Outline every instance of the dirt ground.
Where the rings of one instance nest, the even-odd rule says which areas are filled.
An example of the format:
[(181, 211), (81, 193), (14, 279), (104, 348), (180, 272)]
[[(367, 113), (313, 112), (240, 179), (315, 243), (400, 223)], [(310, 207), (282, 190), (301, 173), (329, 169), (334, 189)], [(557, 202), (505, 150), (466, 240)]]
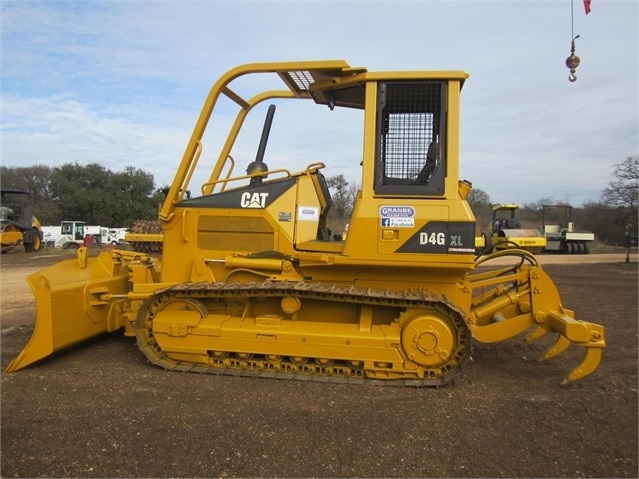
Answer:
[[(601, 364), (592, 377), (561, 387), (560, 380), (583, 356), (576, 346), (549, 362), (537, 362), (549, 343), (523, 344), (520, 338), (493, 345), (474, 344), (472, 359), (454, 385), (438, 388), (408, 388), (352, 385), (168, 372), (150, 365), (131, 339), (116, 333), (61, 353), (12, 374), (1, 373), (1, 477), (634, 477), (638, 477), (638, 276), (636, 255), (625, 265), (621, 254), (560, 257), (539, 257), (559, 289), (565, 307), (575, 310), (576, 317), (605, 325), (608, 344)], [(28, 274), (61, 259), (61, 255), (14, 253), (0, 257), (1, 327), (1, 363), (3, 370), (27, 343), (35, 320), (34, 304), (24, 278)]]

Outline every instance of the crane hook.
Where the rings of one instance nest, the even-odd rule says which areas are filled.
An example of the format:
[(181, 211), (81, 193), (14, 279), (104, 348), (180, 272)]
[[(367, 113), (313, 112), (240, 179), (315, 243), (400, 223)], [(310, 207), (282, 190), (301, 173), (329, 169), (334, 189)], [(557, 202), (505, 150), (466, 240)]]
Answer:
[(565, 64), (569, 68), (570, 72), (569, 79), (570, 82), (574, 82), (577, 80), (577, 76), (575, 75), (576, 69), (579, 66), (580, 62), (579, 56), (575, 55), (575, 40), (580, 37), (577, 35), (572, 39), (571, 48), (571, 52), (570, 56), (566, 59)]

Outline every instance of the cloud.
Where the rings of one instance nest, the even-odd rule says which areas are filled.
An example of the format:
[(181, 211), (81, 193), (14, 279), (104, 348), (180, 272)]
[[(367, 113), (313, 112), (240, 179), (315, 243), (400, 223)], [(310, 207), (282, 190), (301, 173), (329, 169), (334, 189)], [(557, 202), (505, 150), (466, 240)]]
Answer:
[[(170, 183), (211, 85), (225, 70), (246, 62), (343, 58), (355, 66), (367, 66), (369, 70), (466, 69), (471, 75), (462, 92), (461, 174), (489, 194), (494, 201), (523, 203), (550, 196), (578, 203), (596, 199), (610, 177), (613, 164), (638, 153), (637, 84), (637, 3), (629, 1), (603, 2), (587, 17), (576, 7), (572, 32), (570, 2), (436, 1), (408, 2), (247, 2), (169, 1), (135, 2), (2, 2), (2, 129), (1, 162), (9, 166), (100, 162), (116, 172), (130, 165), (152, 172), (158, 184)], [(327, 163), (326, 174), (343, 174), (359, 184), (361, 153), (361, 112), (333, 112), (312, 106), (282, 105), (278, 109), (267, 151), (268, 166), (301, 169), (313, 160)], [(259, 107), (233, 151), (243, 168), (255, 156), (265, 110)], [(210, 167), (224, 139), (230, 107), (213, 118), (201, 161)], [(573, 33), (580, 33), (576, 49), (581, 58), (577, 82), (570, 84), (565, 63)], [(256, 86), (249, 78), (237, 86), (242, 95)]]
[(3, 165), (28, 166), (39, 164), (57, 166), (68, 163), (99, 163), (114, 171), (119, 171), (128, 166), (135, 166), (151, 172), (158, 178), (171, 178), (188, 132), (182, 131), (182, 138), (178, 137), (174, 128), (159, 128), (149, 129), (147, 125), (138, 124), (122, 118), (100, 116), (86, 106), (74, 100), (63, 98), (37, 99), (27, 100), (4, 96), (2, 105), (3, 117), (3, 136), (11, 141), (3, 141), (2, 150)]

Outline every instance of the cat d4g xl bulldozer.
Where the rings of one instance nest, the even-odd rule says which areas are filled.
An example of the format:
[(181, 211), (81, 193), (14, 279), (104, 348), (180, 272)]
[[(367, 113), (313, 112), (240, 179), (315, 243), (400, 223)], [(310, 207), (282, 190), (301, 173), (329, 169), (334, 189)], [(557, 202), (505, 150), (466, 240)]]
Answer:
[[(133, 338), (151, 363), (169, 370), (309, 380), (420, 386), (450, 383), (470, 358), (472, 342), (494, 343), (528, 332), (528, 342), (551, 332), (558, 337), (543, 358), (555, 357), (572, 344), (585, 348), (582, 362), (563, 379), (568, 383), (590, 374), (598, 367), (605, 342), (603, 326), (575, 319), (572, 311), (563, 307), (556, 287), (529, 251), (507, 250), (475, 260), (475, 219), (466, 200), (472, 184), (459, 180), (460, 91), (468, 75), (462, 71), (370, 72), (338, 60), (247, 64), (229, 71), (213, 84), (158, 216), (162, 226), (161, 257), (135, 251), (111, 250), (92, 257), (81, 247), (76, 258), (62, 261), (27, 278), (36, 298), (37, 319), (31, 340), (6, 370), (13, 372), (64, 348), (100, 334), (120, 329)], [(361, 177), (346, 239), (327, 231), (326, 218), (332, 202), (323, 171), (331, 156), (289, 167), (268, 168), (278, 159), (264, 156), (276, 106), (292, 107), (290, 100), (310, 100), (329, 109), (359, 109), (363, 119), (361, 157), (352, 160)], [(245, 158), (246, 172), (236, 167), (238, 133), (246, 133), (247, 115), (258, 106), (262, 134), (255, 157)], [(211, 115), (216, 111), (227, 117), (231, 104), (238, 111), (225, 138)], [(210, 156), (203, 145), (210, 136), (220, 139), (219, 152)], [(515, 259), (493, 269), (477, 266), (505, 255)], [(305, 110), (292, 126), (315, 121)], [(292, 148), (305, 138), (288, 136)], [(299, 109), (295, 106), (285, 114), (289, 121)], [(213, 158), (210, 167), (202, 166), (205, 157)], [(339, 140), (326, 138), (327, 149)]]

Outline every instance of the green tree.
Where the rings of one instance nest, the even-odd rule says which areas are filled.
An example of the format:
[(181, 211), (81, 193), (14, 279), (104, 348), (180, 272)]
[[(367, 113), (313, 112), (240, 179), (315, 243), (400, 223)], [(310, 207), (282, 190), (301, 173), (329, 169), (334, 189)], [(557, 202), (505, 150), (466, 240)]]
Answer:
[(164, 196), (156, 190), (152, 174), (133, 167), (126, 167), (123, 171), (114, 173), (96, 164), (81, 166), (76, 164), (63, 166), (52, 175), (52, 188), (60, 202), (60, 208), (68, 218), (77, 219), (109, 227), (130, 227), (136, 220), (157, 218), (158, 207)]
[(473, 187), (468, 195), (467, 200), (476, 220), (477, 227), (480, 231), (485, 229), (490, 222), (492, 213), (490, 196), (487, 192), (479, 188)]
[(158, 207), (164, 197), (160, 192), (155, 190), (153, 175), (142, 170), (127, 166), (123, 171), (113, 174), (110, 181), (109, 196), (106, 201), (118, 209), (112, 212), (111, 219), (113, 225), (124, 225), (129, 226), (135, 221), (141, 219), (157, 219)]
[(356, 184), (348, 182), (342, 174), (331, 176), (327, 178), (327, 185), (331, 193), (333, 203), (329, 211), (327, 225), (329, 229), (339, 233), (345, 230), (345, 226), (350, 220), (354, 204), (359, 188)]
[(51, 176), (51, 185), (52, 199), (57, 202), (64, 220), (78, 220), (85, 221), (90, 224), (98, 224), (106, 226), (114, 226), (105, 222), (113, 205), (105, 203), (105, 197), (108, 193), (109, 180), (112, 173), (100, 165), (95, 163), (84, 166), (75, 163), (53, 168)]
[(602, 192), (602, 203), (607, 206), (613, 208), (614, 213), (611, 217), (611, 225), (613, 229), (622, 234), (628, 247), (630, 245), (629, 240), (634, 239), (635, 243), (638, 235), (639, 172), (639, 157), (627, 157), (624, 161), (617, 163), (613, 167), (612, 178)]
[(625, 160), (614, 165), (613, 170), (612, 179), (604, 189), (602, 195), (602, 202), (607, 205), (620, 208), (627, 210), (628, 214), (633, 217), (636, 224), (639, 193), (639, 157), (627, 157)]

